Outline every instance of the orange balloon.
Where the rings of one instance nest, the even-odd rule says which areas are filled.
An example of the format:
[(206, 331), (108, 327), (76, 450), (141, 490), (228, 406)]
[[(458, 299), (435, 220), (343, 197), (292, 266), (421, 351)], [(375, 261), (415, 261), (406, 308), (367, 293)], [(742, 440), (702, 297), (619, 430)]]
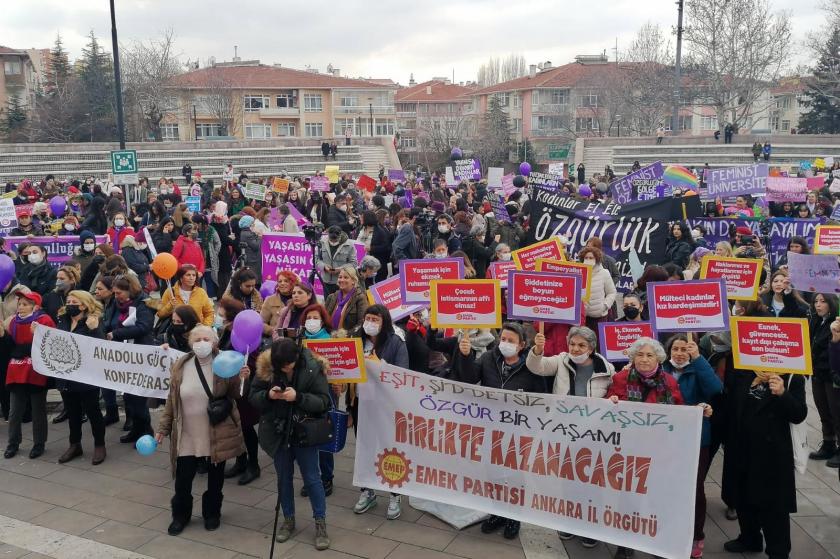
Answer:
[(175, 257), (169, 253), (159, 253), (152, 262), (152, 271), (159, 277), (165, 280), (169, 280), (176, 274), (178, 267), (178, 263)]

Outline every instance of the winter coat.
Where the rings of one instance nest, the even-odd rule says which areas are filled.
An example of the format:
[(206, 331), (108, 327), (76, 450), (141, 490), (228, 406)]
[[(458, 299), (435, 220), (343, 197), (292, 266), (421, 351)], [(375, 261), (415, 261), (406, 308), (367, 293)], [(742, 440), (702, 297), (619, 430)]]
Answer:
[(613, 280), (614, 285), (615, 283), (616, 285), (621, 277), (619, 270), (618, 264), (615, 258), (603, 252), (602, 257), (602, 266), (608, 270)]
[(182, 298), (178, 284), (174, 284), (171, 288), (166, 289), (161, 300), (161, 305), (157, 312), (158, 318), (165, 318), (171, 316), (175, 308), (182, 305), (188, 305), (195, 310), (199, 318), (200, 324), (212, 327), (215, 316), (214, 305), (203, 288), (194, 285), (189, 298), (189, 302), (185, 303)]
[(265, 333), (270, 334), (270, 332), (277, 328), (278, 321), (281, 310), (285, 308), (286, 305), (281, 298), (279, 294), (274, 293), (264, 299), (260, 313), (264, 323), (268, 328), (263, 330)]
[(150, 270), (149, 266), (150, 262), (146, 252), (138, 247), (134, 237), (126, 236), (120, 245), (120, 254), (125, 260), (128, 267), (140, 277), (144, 277)]
[(152, 239), (155, 248), (158, 253), (172, 253), (174, 243), (178, 236), (174, 230), (169, 233), (162, 232), (162, 227), (159, 227), (156, 231), (152, 232)]
[(590, 297), (589, 301), (584, 303), (585, 311), (587, 317), (600, 318), (606, 316), (609, 311), (615, 302), (616, 296), (616, 288), (609, 271), (604, 268), (599, 264), (596, 264), (593, 269), (591, 282)]
[[(72, 329), (72, 321), (70, 316), (65, 313), (56, 322), (56, 328), (62, 331), (68, 332), (97, 339), (103, 339), (101, 317), (97, 317), (97, 327), (92, 329), (87, 324), (87, 314), (78, 321), (75, 329)], [(58, 391), (75, 392), (98, 391), (99, 387), (79, 382), (57, 378), (55, 381)]]
[[(607, 392), (607, 397), (616, 396), (623, 401), (628, 401), (628, 394), (627, 390), (630, 368), (629, 366), (616, 373), (613, 377), (611, 385)], [(664, 376), (666, 388), (672, 393), (675, 405), (683, 405), (684, 401), (677, 380), (670, 374), (663, 371), (659, 373)], [(657, 392), (651, 389), (644, 401), (648, 403), (657, 403)]]
[(220, 255), (222, 247), (222, 243), (219, 235), (214, 228), (208, 226), (205, 232), (199, 231), (198, 239), (203, 248), (204, 254), (205, 265), (209, 272), (214, 283), (218, 284), (218, 277), (220, 262)]
[(133, 228), (129, 226), (119, 228), (118, 230), (111, 226), (107, 231), (107, 234), (109, 238), (109, 244), (114, 248), (114, 252), (118, 254), (120, 253), (120, 249), (124, 240), (129, 237), (133, 237), (134, 233), (135, 233)]
[(203, 275), (205, 271), (205, 262), (202, 248), (198, 241), (190, 239), (187, 235), (181, 235), (175, 242), (172, 250), (172, 254), (177, 260), (179, 265), (190, 264), (194, 265), (197, 269), (200, 275)]
[[(403, 368), (409, 368), (409, 360), (407, 348), (405, 343), (396, 333), (388, 335), (377, 355), (380, 360), (392, 365)], [(364, 345), (365, 335), (357, 330), (357, 335), (362, 337)]]
[[(239, 393), (240, 379), (238, 375), (227, 379), (212, 374), (213, 381), (211, 391), (215, 398), (225, 396), (233, 402), (231, 414), (219, 424), (210, 426), (210, 463), (217, 464), (235, 458), (245, 452), (240, 416), (235, 400)], [(174, 479), (176, 463), (178, 456), (178, 444), (182, 427), (180, 389), (183, 382), (183, 372), (186, 362), (195, 358), (194, 353), (190, 352), (182, 356), (172, 365), (169, 392), (164, 410), (159, 421), (157, 432), (170, 436), (170, 459), (172, 475)]]
[(420, 257), (419, 245), (412, 226), (402, 226), (398, 229), (394, 240), (392, 244), (391, 259), (394, 266), (397, 266), (401, 260), (412, 259), (416, 259)]
[[(709, 403), (723, 391), (723, 384), (705, 357), (699, 356), (688, 363), (678, 379), (681, 394), (686, 405), (696, 405), (700, 403)], [(711, 423), (710, 418), (703, 417), (701, 446), (705, 447), (711, 444)], [(663, 369), (673, 375), (674, 368), (670, 361), (666, 361), (663, 365)]]
[(112, 297), (106, 309), (102, 323), (103, 334), (112, 333), (112, 341), (129, 341), (142, 345), (154, 345), (153, 335), (154, 313), (146, 303), (147, 297), (142, 293), (130, 302), (136, 310), (136, 320), (133, 326), (124, 326), (120, 318), (120, 311), (117, 305), (116, 299)]
[(378, 224), (373, 227), (369, 253), (380, 261), (382, 267), (386, 267), (390, 260), (392, 240), (392, 235), (382, 226)]
[(334, 204), (328, 208), (326, 227), (334, 226), (338, 226), (345, 230), (347, 230), (344, 228), (349, 226), (349, 222), (347, 212), (339, 210)]
[(23, 237), (31, 235), (34, 236), (44, 236), (44, 232), (43, 227), (39, 224), (32, 222), (30, 228), (26, 229), (19, 226), (14, 228), (10, 231), (9, 236), (23, 236)]
[(260, 313), (264, 304), (262, 297), (257, 289), (253, 290), (250, 295), (234, 296), (229, 285), (222, 296), (224, 298), (231, 298), (239, 301), (243, 303), (246, 310), (253, 310)]
[[(369, 304), (367, 297), (363, 289), (356, 287), (350, 299), (343, 308), (338, 324), (333, 324), (333, 328), (341, 328), (349, 331), (361, 325), (364, 318), (364, 314)], [(338, 297), (343, 294), (338, 290), (329, 295), (325, 302), (325, 307), (331, 319), (338, 305)]]
[(332, 268), (337, 270), (343, 266), (348, 265), (352, 266), (355, 270), (358, 266), (355, 245), (348, 237), (346, 233), (342, 233), (339, 237), (339, 245), (335, 247), (330, 246), (328, 239), (322, 239), (321, 244), (320, 258), (316, 261), (316, 266), (321, 276), (324, 283), (331, 284), (336, 284), (338, 277), (338, 273), (330, 273), (326, 272), (326, 268)]
[(727, 374), (727, 420), (724, 442), (725, 447), (723, 471), (724, 491), (732, 500), (726, 502), (735, 508), (750, 506), (778, 512), (796, 512), (796, 486), (790, 424), (798, 424), (805, 420), (808, 411), (805, 396), (805, 378), (801, 375), (782, 375), (787, 390), (779, 397), (766, 393), (760, 400), (751, 395), (751, 384), (756, 375), (750, 371), (735, 370)]
[(498, 242), (507, 244), (512, 250), (515, 250), (522, 247), (526, 236), (524, 231), (520, 225), (513, 225), (507, 222), (500, 222), (496, 221), (494, 225), (490, 227), (492, 236), (494, 239), (497, 234), (500, 238)]
[(0, 294), (0, 322), (5, 324), (8, 318), (15, 315), (17, 311), (17, 293), (29, 293), (31, 290), (24, 285), (17, 283), (17, 284), (12, 280), (10, 289), (6, 292)]
[(689, 259), (694, 250), (694, 246), (683, 238), (677, 239), (670, 236), (665, 251), (665, 259), (685, 269), (688, 265)]
[[(798, 300), (794, 295), (792, 290), (782, 295), (784, 305), (782, 310), (778, 313), (778, 317), (783, 318), (807, 318), (808, 314), (808, 309), (806, 305)], [(773, 296), (773, 292), (771, 291), (761, 296), (761, 301), (769, 310), (772, 316), (776, 316), (776, 312), (772, 304)]]
[[(534, 354), (533, 349), (528, 352), (526, 363), (527, 368), (535, 374), (542, 376), (554, 376), (553, 393), (562, 397), (570, 394), (574, 385), (574, 378), (576, 374), (576, 365), (571, 359), (569, 353), (563, 353), (550, 357)], [(615, 372), (613, 365), (598, 353), (593, 353), (592, 357), (594, 369), (591, 377), (587, 384), (587, 393), (574, 395), (597, 398), (603, 398), (608, 390)]]
[(108, 229), (107, 219), (105, 215), (105, 202), (102, 197), (94, 196), (85, 214), (85, 218), (80, 227), (80, 231), (85, 230), (90, 231), (96, 235), (104, 235)]
[[(4, 321), (2, 338), (4, 346), (9, 347), (9, 355), (10, 359), (6, 374), (5, 385), (22, 384), (43, 387), (47, 385), (48, 378), (34, 371), (31, 358), (32, 348), (32, 343), (34, 335), (30, 324), (17, 325), (13, 330), (10, 324), (16, 316), (12, 315)], [(35, 311), (41, 313), (32, 321), (50, 327), (56, 327), (53, 321), (44, 311)]]
[[(269, 456), (274, 457), (280, 448), (286, 448), (289, 444), (289, 431), (291, 427), (291, 415), (293, 410), (313, 417), (320, 417), (329, 410), (331, 403), (330, 391), (322, 363), (316, 359), (315, 355), (307, 349), (303, 348), (291, 380), (282, 372), (273, 370), (271, 362), (270, 349), (261, 353), (257, 360), (256, 379), (252, 382), (249, 401), (261, 414), (258, 430), (259, 445)], [(272, 386), (279, 386), (281, 383), (293, 388), (297, 393), (297, 400), (292, 403), (281, 400), (272, 400), (267, 397)]]
[(829, 346), (832, 337), (830, 327), (834, 317), (829, 315), (824, 319), (815, 314), (809, 319), (809, 329), (811, 341), (812, 365), (814, 376), (825, 382), (830, 381), (832, 369), (830, 364), (829, 353)]
[(262, 238), (249, 229), (241, 230), (240, 237), (240, 243), (245, 243), (245, 259), (247, 267), (254, 271), (258, 278), (261, 278), (262, 272), (262, 256), (261, 252), (262, 244)]
[(525, 357), (525, 350), (519, 353), (520, 361), (514, 367), (507, 379), (503, 379), (502, 375), (504, 359), (497, 346), (483, 353), (477, 360), (474, 356), (475, 352), (471, 351), (469, 356), (465, 356), (459, 351), (455, 352), (451, 372), (451, 379), (471, 384), (478, 384), (490, 388), (497, 388), (514, 391), (521, 391), (539, 393), (551, 393), (551, 388), (548, 381), (528, 368)]
[(43, 296), (49, 293), (55, 289), (57, 273), (57, 269), (49, 264), (45, 259), (42, 263), (35, 265), (27, 263), (20, 268), (17, 273), (17, 282), (27, 287), (31, 290)]

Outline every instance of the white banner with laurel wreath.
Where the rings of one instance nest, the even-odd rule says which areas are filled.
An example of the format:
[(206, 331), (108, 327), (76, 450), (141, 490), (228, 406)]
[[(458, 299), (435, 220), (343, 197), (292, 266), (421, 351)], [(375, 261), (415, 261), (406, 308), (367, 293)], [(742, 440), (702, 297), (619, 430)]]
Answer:
[(148, 346), (109, 341), (79, 335), (36, 324), (32, 347), (32, 360), (35, 371), (43, 375), (105, 388), (140, 396), (166, 399), (169, 389), (170, 367), (183, 353), (173, 349), (165, 350), (158, 346)]

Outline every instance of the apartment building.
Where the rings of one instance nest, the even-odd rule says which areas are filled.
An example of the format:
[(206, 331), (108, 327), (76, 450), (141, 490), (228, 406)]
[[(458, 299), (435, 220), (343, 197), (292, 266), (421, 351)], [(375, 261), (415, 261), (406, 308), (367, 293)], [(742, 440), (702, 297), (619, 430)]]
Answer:
[(781, 79), (777, 86), (770, 88), (770, 93), (773, 99), (773, 103), (769, 110), (769, 126), (773, 134), (795, 133), (798, 128), (798, 121), (807, 108), (804, 104), (804, 95), (808, 79), (798, 76)]
[(0, 109), (5, 108), (10, 98), (17, 97), (26, 109), (34, 105), (36, 93), (38, 89), (38, 76), (31, 57), (27, 51), (0, 46), (0, 62), (3, 70), (0, 74)]
[(477, 87), (454, 84), (445, 78), (436, 78), (419, 84), (410, 82), (410, 85), (397, 91), (395, 96), (398, 142), (397, 147), (404, 164), (429, 163), (424, 156), (428, 153), (448, 153), (454, 145), (467, 148), (475, 130), (473, 103), (467, 95)]
[(164, 140), (204, 140), (223, 137), (233, 137), (241, 139), (264, 139), (282, 137), (322, 139), (344, 138), (348, 130), (352, 137), (394, 136), (396, 129), (394, 99), (396, 85), (342, 77), (337, 69), (325, 74), (314, 70), (297, 70), (274, 65), (264, 65), (255, 60), (220, 63), (179, 75), (164, 86), (172, 92), (162, 127)]

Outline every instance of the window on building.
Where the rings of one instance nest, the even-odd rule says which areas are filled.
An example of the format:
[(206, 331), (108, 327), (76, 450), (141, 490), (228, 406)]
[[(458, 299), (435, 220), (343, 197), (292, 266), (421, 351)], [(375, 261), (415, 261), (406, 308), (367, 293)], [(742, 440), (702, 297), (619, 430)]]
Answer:
[(217, 137), (222, 136), (222, 128), (221, 124), (200, 123), (196, 125), (196, 138), (199, 139), (211, 137)]
[(322, 103), (322, 94), (304, 94), (304, 110), (307, 112), (322, 112), (323, 108)]
[(287, 92), (284, 92), (276, 95), (276, 108), (296, 108), (296, 95), (291, 91)]
[(776, 107), (782, 109), (786, 109), (790, 108), (791, 104), (791, 97), (787, 96), (783, 96), (785, 97), (778, 98), (776, 101)]
[(22, 66), (20, 61), (4, 61), (4, 73), (7, 75), (18, 75), (22, 73)]
[(399, 143), (401, 148), (416, 148), (416, 138), (410, 137), (401, 137)]
[(514, 118), (516, 119), (512, 119), (512, 124), (513, 132), (518, 133), (522, 131), (522, 120), (520, 119)]
[(563, 116), (534, 116), (532, 119), (532, 128), (538, 130), (559, 130), (564, 129), (566, 124)]
[(179, 141), (179, 127), (177, 123), (173, 124), (161, 124), (161, 134), (162, 140), (167, 141)]
[[(305, 123), (305, 137), (323, 137), (323, 123)], [(320, 100), (320, 95), (318, 97)]]
[(505, 107), (509, 106), (510, 102), (510, 94), (506, 92), (501, 93), (497, 93), (495, 96), (500, 106)]
[(283, 122), (277, 124), (277, 136), (282, 137), (292, 137), (296, 136), (296, 125), (293, 123), (281, 123)]
[(512, 104), (513, 108), (519, 108), (521, 105), (521, 99), (520, 95), (516, 94), (514, 94), (510, 97), (512, 97)]
[(375, 119), (375, 134), (379, 136), (392, 136), (394, 133), (394, 120), (387, 120)]
[(577, 132), (594, 131), (599, 131), (599, 122), (597, 118), (591, 117), (580, 117), (576, 119), (576, 124), (575, 122)]
[(584, 92), (580, 95), (578, 105), (579, 107), (583, 107), (598, 108), (598, 96), (596, 92), (592, 90)]
[(348, 96), (350, 97), (341, 97), (340, 103), (342, 107), (358, 107), (358, 97)]
[(334, 134), (338, 136), (343, 136), (346, 130), (350, 129), (352, 134), (354, 133), (355, 123), (353, 118), (338, 118), (334, 120)]
[(718, 130), (718, 124), (717, 115), (711, 116), (701, 116), (701, 130)]
[(678, 118), (678, 124), (679, 130), (690, 130), (694, 127), (692, 125), (693, 123), (693, 119), (692, 115), (679, 115)]
[(266, 139), (271, 137), (271, 124), (245, 124), (245, 135), (247, 139)]
[(270, 108), (270, 101), (268, 96), (256, 95), (244, 95), (244, 110), (247, 112), (255, 112), (265, 108)]
[(797, 98), (797, 105), (799, 108), (806, 107), (807, 105), (807, 100), (805, 97), (799, 96)]
[(789, 120), (782, 120), (781, 123), (781, 130), (785, 132), (789, 132), (791, 127), (791, 121)]

